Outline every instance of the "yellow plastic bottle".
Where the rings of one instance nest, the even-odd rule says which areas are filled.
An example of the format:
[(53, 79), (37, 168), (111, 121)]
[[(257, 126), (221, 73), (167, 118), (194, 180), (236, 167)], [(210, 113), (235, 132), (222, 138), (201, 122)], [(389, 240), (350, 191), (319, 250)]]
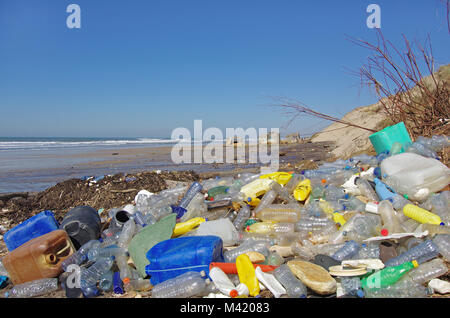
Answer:
[(246, 198), (246, 203), (251, 206), (254, 207), (258, 206), (260, 202), (260, 199), (258, 198), (253, 197), (250, 197)]
[(344, 216), (341, 214), (337, 212), (334, 212), (333, 215), (333, 221), (340, 226), (342, 226), (347, 222)]
[(426, 210), (412, 204), (407, 204), (403, 207), (403, 211), (404, 215), (421, 223), (428, 224), (433, 224), (438, 225), (443, 224), (439, 216)]
[(311, 188), (311, 183), (310, 179), (304, 179), (298, 184), (294, 190), (293, 194), (295, 199), (298, 201), (305, 201), (309, 196), (311, 192), (312, 186)]
[(242, 283), (246, 285), (249, 291), (249, 295), (254, 297), (259, 295), (260, 291), (259, 282), (257, 278), (255, 273), (255, 269), (248, 255), (244, 254), (240, 254), (236, 259), (236, 266), (238, 274), (239, 280)]
[(200, 224), (206, 221), (206, 219), (201, 217), (196, 217), (194, 218), (187, 220), (189, 221), (178, 223), (176, 224), (173, 231), (172, 237), (177, 237), (182, 235), (190, 231), (196, 227)]
[(271, 186), (274, 181), (270, 179), (266, 178), (267, 179), (257, 179), (243, 186), (240, 191), (241, 192), (245, 195), (245, 198), (250, 198), (254, 199), (262, 195), (271, 189)]
[(292, 177), (292, 173), (286, 172), (273, 172), (275, 173), (271, 173), (263, 175), (260, 176), (260, 179), (267, 179), (267, 178), (277, 182), (278, 183), (283, 186), (289, 182), (289, 181)]

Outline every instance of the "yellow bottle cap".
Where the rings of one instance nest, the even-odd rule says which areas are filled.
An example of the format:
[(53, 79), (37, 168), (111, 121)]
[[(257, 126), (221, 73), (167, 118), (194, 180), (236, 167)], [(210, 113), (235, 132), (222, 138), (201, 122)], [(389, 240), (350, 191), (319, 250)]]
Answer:
[(414, 266), (414, 268), (417, 268), (419, 265), (417, 261), (415, 260), (412, 261), (412, 262)]

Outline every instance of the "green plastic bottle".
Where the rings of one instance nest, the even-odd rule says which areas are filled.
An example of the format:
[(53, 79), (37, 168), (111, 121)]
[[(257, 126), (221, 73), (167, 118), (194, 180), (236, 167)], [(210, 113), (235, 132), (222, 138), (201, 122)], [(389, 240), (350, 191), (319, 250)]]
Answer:
[(224, 194), (228, 192), (229, 191), (229, 187), (225, 186), (218, 186), (213, 188), (212, 188), (207, 192), (208, 196), (208, 198), (213, 198), (218, 195), (220, 194)]
[(362, 279), (361, 284), (362, 288), (383, 288), (394, 284), (404, 275), (409, 271), (414, 268), (418, 267), (419, 263), (415, 260), (404, 263), (397, 266), (387, 267), (368, 276)]

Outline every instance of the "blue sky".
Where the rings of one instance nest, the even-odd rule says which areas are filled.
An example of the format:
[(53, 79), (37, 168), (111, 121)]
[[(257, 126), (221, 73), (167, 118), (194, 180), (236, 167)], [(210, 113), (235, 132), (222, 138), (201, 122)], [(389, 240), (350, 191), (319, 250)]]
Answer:
[[(401, 34), (422, 40), (430, 33), (437, 65), (449, 64), (450, 40), (442, 0), (350, 0), (346, 1), (256, 0), (142, 0), (124, 1), (88, 0), (0, 0), (0, 136), (24, 136), (169, 137), (175, 127), (185, 127), (193, 131), (193, 119), (203, 119), (203, 127), (234, 128), (280, 128), (282, 133), (297, 131), (307, 134), (325, 127), (328, 123), (309, 118), (300, 118), (284, 129), (289, 119), (269, 106), (273, 103), (269, 96), (280, 96), (298, 99), (322, 112), (339, 117), (356, 107), (372, 104), (377, 100), (369, 91), (360, 89), (359, 79), (348, 73), (347, 69), (358, 69), (369, 53), (346, 40), (346, 35), (374, 41), (376, 31), (366, 26), (367, 6), (374, 2), (381, 7), (381, 27), (384, 37), (401, 46)], [(66, 25), (66, 6), (76, 2), (81, 8), (81, 29), (69, 29)]]

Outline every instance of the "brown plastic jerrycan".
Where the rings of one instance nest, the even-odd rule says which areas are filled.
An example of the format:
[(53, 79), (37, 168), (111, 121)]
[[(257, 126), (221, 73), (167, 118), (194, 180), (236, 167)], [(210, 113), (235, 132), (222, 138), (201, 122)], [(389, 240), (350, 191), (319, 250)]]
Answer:
[(56, 277), (64, 271), (60, 263), (76, 251), (66, 231), (62, 230), (55, 230), (46, 234), (28, 241), (5, 256), (2, 261), (9, 275), (9, 277), (14, 285), (42, 278), (51, 278)]

